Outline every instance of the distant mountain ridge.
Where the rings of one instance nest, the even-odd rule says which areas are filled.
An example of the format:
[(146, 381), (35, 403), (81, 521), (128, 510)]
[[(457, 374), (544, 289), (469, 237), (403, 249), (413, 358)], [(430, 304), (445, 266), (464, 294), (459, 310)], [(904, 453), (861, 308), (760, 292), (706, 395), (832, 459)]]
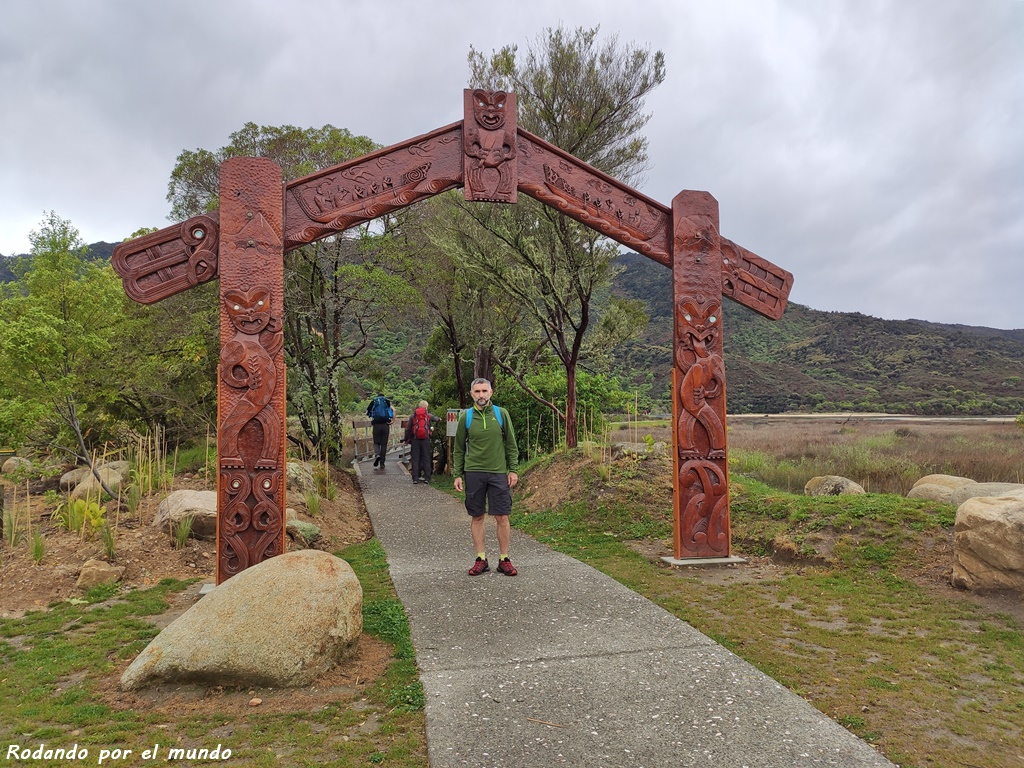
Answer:
[[(804, 410), (853, 410), (948, 415), (1016, 414), (1024, 411), (1024, 329), (1006, 330), (913, 320), (890, 321), (855, 313), (823, 312), (790, 302), (782, 319), (773, 322), (727, 299), (723, 309), (724, 345), (729, 412), (740, 413)], [(672, 303), (670, 272), (666, 268), (632, 252), (616, 259), (621, 271), (613, 284), (613, 293), (643, 300), (651, 319), (643, 338), (630, 344), (620, 372), (638, 381), (635, 371), (644, 371), (654, 397), (668, 392), (671, 377)]]
[[(917, 320), (891, 321), (856, 313), (824, 312), (790, 302), (782, 319), (772, 322), (731, 301), (724, 300), (723, 317), (728, 412), (736, 413), (845, 410), (938, 415), (1003, 415), (1024, 413), (1024, 329), (1006, 330)], [(673, 333), (671, 271), (635, 253), (622, 253), (615, 262), (622, 269), (613, 282), (612, 293), (642, 300), (651, 319), (641, 339), (626, 344), (616, 369), (623, 381), (650, 387), (651, 398), (669, 408)], [(109, 259), (116, 244), (102, 242), (89, 245), (89, 259)], [(0, 257), (0, 283), (15, 280), (10, 267), (16, 257)]]

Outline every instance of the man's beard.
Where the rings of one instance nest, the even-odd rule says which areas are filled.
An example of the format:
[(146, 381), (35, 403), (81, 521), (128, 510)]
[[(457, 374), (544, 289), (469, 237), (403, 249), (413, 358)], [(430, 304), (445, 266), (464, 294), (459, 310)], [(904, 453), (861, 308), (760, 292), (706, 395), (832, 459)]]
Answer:
[(474, 401), (478, 407), (482, 408), (488, 405), (490, 401), (490, 397), (484, 398), (478, 398)]

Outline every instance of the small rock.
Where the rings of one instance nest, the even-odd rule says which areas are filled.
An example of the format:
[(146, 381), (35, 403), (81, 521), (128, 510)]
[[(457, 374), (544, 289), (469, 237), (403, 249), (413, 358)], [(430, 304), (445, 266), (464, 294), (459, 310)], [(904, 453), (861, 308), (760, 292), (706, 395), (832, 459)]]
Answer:
[(286, 527), (286, 533), (301, 544), (308, 546), (316, 542), (321, 537), (321, 529), (314, 524), (295, 519), (296, 520), (289, 520)]
[(125, 568), (118, 566), (113, 566), (103, 560), (90, 559), (83, 564), (76, 584), (76, 588), (87, 590), (102, 583), (119, 581), (123, 575)]
[(804, 493), (808, 496), (823, 496), (856, 495), (865, 494), (863, 487), (853, 481), (841, 476), (820, 476), (809, 479), (805, 486)]
[(262, 698), (256, 697), (248, 701), (249, 706), (253, 707), (260, 706), (263, 702)]
[(962, 486), (954, 490), (950, 498), (950, 502), (958, 507), (970, 499), (985, 497), (1011, 497), (1024, 498), (1024, 484), (1010, 483), (986, 482), (988, 483), (973, 483)]
[(215, 491), (178, 490), (171, 493), (160, 504), (152, 525), (160, 528), (165, 532), (170, 533), (172, 527), (177, 525), (186, 518), (191, 518), (191, 537), (202, 539), (212, 539), (216, 538), (217, 518), (217, 495)]
[(31, 469), (31, 462), (23, 457), (13, 456), (3, 462), (2, 467), (0, 467), (0, 473), (5, 474), (11, 474), (22, 468), (27, 469)]

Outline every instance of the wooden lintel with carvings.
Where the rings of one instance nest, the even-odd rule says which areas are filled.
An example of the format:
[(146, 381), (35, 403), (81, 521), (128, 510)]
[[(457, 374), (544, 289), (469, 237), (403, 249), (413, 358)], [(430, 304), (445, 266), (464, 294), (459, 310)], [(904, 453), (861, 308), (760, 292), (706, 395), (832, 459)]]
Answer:
[(518, 132), (519, 189), (526, 194), (626, 246), (666, 266), (671, 266), (670, 244), (671, 211), (657, 202), (534, 135), (520, 128)]
[(462, 121), (288, 183), (285, 198), (285, 251), (290, 250), (371, 220), (447, 190), (459, 187), (463, 182), (463, 152)]
[[(285, 194), (285, 251), (340, 232), (439, 193), (465, 185), (465, 165), (470, 166), (476, 188), (467, 192), (467, 199), (514, 202), (514, 196), (507, 188), (509, 179), (515, 180), (517, 189), (663, 265), (671, 267), (671, 209), (590, 166), (520, 127), (511, 155), (494, 169), (484, 166), (474, 169), (473, 159), (479, 152), (479, 138), (466, 153), (462, 121), (288, 183)], [(152, 303), (217, 277), (218, 215), (217, 210), (118, 246), (111, 261), (129, 296), (140, 303)], [(778, 319), (784, 311), (793, 279), (789, 272), (722, 237), (722, 294), (770, 319)], [(496, 188), (486, 174), (497, 180)]]

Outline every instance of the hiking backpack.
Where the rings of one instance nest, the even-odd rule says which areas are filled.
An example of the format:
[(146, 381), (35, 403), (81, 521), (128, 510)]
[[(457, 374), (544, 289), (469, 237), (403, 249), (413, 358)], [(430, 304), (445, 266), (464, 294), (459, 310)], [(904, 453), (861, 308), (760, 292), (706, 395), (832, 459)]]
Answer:
[(370, 418), (374, 420), (388, 420), (393, 418), (393, 412), (390, 407), (386, 398), (382, 395), (374, 398), (371, 404), (370, 413)]
[(418, 439), (426, 439), (430, 436), (429, 419), (429, 415), (425, 410), (422, 414), (416, 413), (413, 418), (413, 436)]

